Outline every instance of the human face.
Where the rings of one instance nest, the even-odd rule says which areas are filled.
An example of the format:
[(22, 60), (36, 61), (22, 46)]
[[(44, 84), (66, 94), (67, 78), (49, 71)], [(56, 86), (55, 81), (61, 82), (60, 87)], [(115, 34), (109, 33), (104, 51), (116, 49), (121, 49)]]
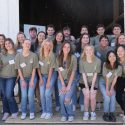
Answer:
[(31, 30), (29, 33), (30, 37), (33, 39), (35, 39), (37, 36), (37, 32), (35, 30)]
[(87, 35), (83, 35), (82, 40), (81, 38), (82, 45), (90, 43), (89, 42), (89, 36)]
[(23, 50), (30, 50), (31, 45), (31, 41), (29, 40), (24, 40), (24, 43), (22, 44), (23, 48)]
[(66, 43), (63, 47), (63, 51), (64, 55), (67, 54), (65, 55), (69, 54), (70, 50), (70, 44)]
[(88, 29), (85, 27), (82, 28), (80, 34), (81, 32), (81, 35), (85, 33), (88, 33)]
[(118, 44), (121, 45), (125, 45), (125, 35), (120, 35), (118, 39)]
[(38, 34), (38, 42), (43, 42), (41, 41), (45, 40), (45, 34), (41, 32)]
[(56, 41), (60, 43), (61, 41), (62, 43), (63, 38), (63, 34), (62, 33), (58, 33), (56, 36)]
[(111, 63), (115, 63), (116, 59), (116, 58), (115, 54), (111, 52), (108, 57), (109, 62)]
[(113, 30), (113, 34), (117, 36), (118, 35), (120, 35), (121, 31), (120, 27), (114, 27)]
[(106, 38), (102, 38), (100, 42), (100, 46), (105, 48), (106, 47), (108, 46), (108, 39)]
[(43, 46), (44, 46), (44, 51), (45, 51), (49, 52), (51, 49), (51, 43), (46, 41)]
[(69, 37), (70, 35), (70, 30), (66, 29), (68, 30), (64, 30), (63, 33), (65, 37)]
[(18, 34), (17, 37), (18, 42), (23, 43), (25, 39), (25, 38), (24, 34)]
[(97, 30), (98, 35), (104, 35), (105, 30), (104, 27), (99, 27)]
[(3, 36), (2, 36), (0, 36), (0, 47), (2, 45), (3, 47), (5, 40)]
[(85, 53), (87, 57), (92, 57), (94, 54), (94, 49), (92, 47), (88, 46), (86, 47), (85, 48)]
[(9, 41), (5, 41), (5, 47), (7, 51), (14, 49), (13, 48), (13, 46), (11, 42)]
[(54, 29), (53, 27), (48, 27), (47, 32), (48, 36), (50, 36), (54, 35), (55, 30)]
[(124, 58), (125, 56), (125, 51), (123, 47), (119, 47), (117, 50), (117, 54), (119, 58)]

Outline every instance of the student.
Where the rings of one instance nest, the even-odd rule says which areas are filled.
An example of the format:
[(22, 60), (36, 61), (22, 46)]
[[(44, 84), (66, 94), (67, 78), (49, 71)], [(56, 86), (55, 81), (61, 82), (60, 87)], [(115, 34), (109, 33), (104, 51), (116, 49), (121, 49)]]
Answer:
[(71, 44), (68, 42), (64, 42), (61, 48), (61, 50), (57, 60), (58, 74), (59, 72), (58, 83), (58, 87), (60, 100), (61, 110), (61, 121), (67, 121), (65, 120), (72, 121), (74, 120), (74, 113), (72, 109), (73, 103), (72, 104), (72, 99), (74, 92), (74, 88), (76, 83), (75, 82), (75, 75), (77, 68), (77, 60), (75, 56), (70, 53), (72, 53), (71, 50)]
[(17, 52), (22, 52), (22, 45), (24, 41), (26, 38), (25, 34), (22, 32), (20, 32), (17, 34), (17, 38), (15, 46)]
[(116, 83), (118, 77), (121, 76), (122, 72), (122, 69), (120, 65), (119, 65), (114, 51), (110, 50), (112, 51), (110, 51), (107, 53), (107, 57), (106, 61), (103, 66), (103, 76), (105, 81), (104, 82), (100, 84), (100, 89), (103, 96), (104, 102), (104, 111), (103, 120), (106, 121), (110, 121), (115, 122), (116, 120), (115, 113), (115, 109), (116, 99), (115, 97), (116, 93), (114, 87)]
[(120, 45), (117, 49), (117, 54), (120, 65), (121, 63), (122, 69), (122, 76), (120, 77), (118, 77), (116, 85), (115, 89), (116, 87), (116, 99), (117, 101), (124, 113), (123, 117), (123, 121), (125, 121), (125, 50), (124, 46)]
[(120, 34), (117, 38), (116, 45), (117, 46), (121, 45), (125, 46), (125, 35), (124, 34)]
[(1, 54), (0, 63), (1, 67), (0, 74), (0, 83), (2, 87), (2, 92), (3, 98), (2, 96), (3, 104), (3, 116), (2, 120), (6, 120), (8, 117), (10, 113), (14, 119), (17, 118), (18, 113), (18, 109), (16, 101), (14, 97), (14, 90), (17, 74), (17, 70), (15, 70), (15, 60), (16, 52), (14, 48), (14, 44), (12, 40), (10, 38), (6, 38), (8, 39), (5, 39), (5, 52)]
[(5, 35), (4, 34), (0, 34), (0, 53), (4, 51), (5, 43)]
[(49, 24), (47, 27), (47, 37), (45, 37), (53, 42), (53, 41), (55, 38), (54, 32), (55, 34), (55, 28), (53, 24)]
[[(27, 114), (27, 103), (28, 103), (27, 101), (29, 101), (30, 120), (34, 119), (35, 117), (35, 108), (34, 95), (36, 84), (36, 68), (38, 68), (38, 59), (36, 54), (30, 51), (31, 43), (31, 41), (27, 39), (25, 39), (23, 45), (22, 43), (23, 50), (22, 52), (17, 54), (16, 57), (15, 66), (17, 70), (18, 68), (18, 73), (20, 78), (21, 92), (21, 109), (22, 113), (21, 118), (23, 120), (26, 118)], [(28, 100), (27, 99), (28, 97)]]
[(80, 83), (83, 83), (82, 89), (84, 96), (84, 113), (83, 120), (88, 120), (89, 116), (89, 105), (91, 108), (91, 120), (95, 120), (96, 118), (95, 108), (96, 106), (96, 95), (98, 87), (97, 84), (97, 76), (100, 71), (101, 66), (101, 62), (94, 54), (94, 47), (90, 45), (86, 45), (88, 46), (85, 46), (84, 50), (81, 56), (81, 58), (79, 64), (79, 68), (81, 75), (81, 80), (84, 81)]
[(40, 118), (48, 119), (52, 118), (53, 114), (52, 109), (52, 95), (55, 82), (56, 76), (57, 78), (57, 74), (54, 70), (55, 66), (55, 57), (53, 53), (53, 44), (51, 40), (49, 39), (47, 39), (43, 41), (42, 46), (40, 50), (39, 57), (39, 67), (38, 71), (39, 77), (40, 95), (42, 108), (42, 113)]

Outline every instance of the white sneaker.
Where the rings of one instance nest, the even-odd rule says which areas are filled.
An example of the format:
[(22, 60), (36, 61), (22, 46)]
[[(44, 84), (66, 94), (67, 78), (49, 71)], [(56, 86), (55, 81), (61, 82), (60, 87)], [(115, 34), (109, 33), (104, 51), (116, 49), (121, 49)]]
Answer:
[(30, 120), (33, 120), (35, 117), (34, 113), (30, 113)]
[(83, 112), (84, 110), (84, 105), (80, 105), (80, 111)]
[(46, 113), (45, 120), (46, 118), (46, 120), (51, 118), (52, 116), (52, 114), (50, 113)]
[(93, 120), (96, 120), (96, 113), (95, 112), (91, 112), (91, 118), (89, 119)]
[(18, 115), (18, 111), (17, 113), (13, 113), (11, 116), (12, 119), (16, 119)]
[(22, 120), (26, 119), (26, 113), (22, 113), (21, 117), (21, 121)]
[(73, 111), (76, 111), (76, 107), (77, 106), (73, 105)]
[(55, 110), (58, 112), (60, 110), (60, 106), (56, 106)]
[(40, 118), (43, 119), (44, 119), (47, 113), (42, 113)]
[(2, 116), (2, 121), (8, 120), (6, 119), (9, 117), (9, 113), (4, 113), (3, 118)]
[(84, 112), (83, 120), (88, 120), (89, 116), (89, 112)]
[(69, 122), (71, 122), (75, 119), (74, 118), (73, 116), (69, 116), (68, 119)]
[(64, 122), (68, 119), (64, 116), (62, 116), (61, 119), (62, 122)]

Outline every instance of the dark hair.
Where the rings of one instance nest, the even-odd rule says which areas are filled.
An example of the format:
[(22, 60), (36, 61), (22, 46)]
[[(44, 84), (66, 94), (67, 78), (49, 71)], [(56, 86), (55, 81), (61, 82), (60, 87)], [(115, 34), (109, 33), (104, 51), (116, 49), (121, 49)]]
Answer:
[(71, 32), (71, 28), (67, 26), (63, 28), (63, 31), (68, 30)]
[(65, 41), (62, 45), (60, 51), (58, 58), (59, 63), (59, 67), (63, 67), (63, 60), (64, 56), (63, 49), (64, 45), (68, 43), (70, 46), (70, 51), (68, 55), (68, 56), (67, 60), (68, 58), (67, 67), (69, 68), (71, 62), (72, 48), (70, 42)]
[(63, 38), (61, 42), (62, 44), (64, 41), (64, 36), (62, 31), (57, 31), (59, 32), (56, 32), (55, 38), (53, 42), (54, 47), (53, 50), (55, 53), (56, 51), (56, 49), (57, 43), (56, 37), (60, 32), (63, 36)]
[(86, 28), (88, 31), (88, 26), (87, 25), (83, 25), (82, 24), (81, 29), (84, 28)]
[(109, 43), (109, 38), (105, 35), (101, 35), (99, 39), (99, 42), (104, 38), (108, 40)]
[(55, 28), (53, 24), (49, 24), (48, 26), (47, 24), (47, 30), (49, 27), (54, 29), (55, 31)]
[(5, 37), (6, 38), (4, 34), (0, 34), (0, 37), (1, 35), (4, 39), (5, 41)]
[(29, 32), (34, 30), (35, 31), (37, 32), (37, 28), (35, 27), (30, 27), (29, 30)]
[[(117, 58), (116, 53), (112, 50), (108, 52), (106, 58), (106, 68), (111, 70), (116, 69), (117, 69), (119, 64)], [(109, 60), (109, 56), (112, 52), (116, 57), (116, 61), (114, 62), (114, 66), (112, 67)]]
[(124, 33), (122, 33), (117, 37), (116, 42), (116, 46), (120, 45), (118, 42), (120, 36), (123, 36), (121, 35), (125, 36)]
[(121, 30), (122, 32), (122, 26), (119, 24), (114, 24), (112, 28), (112, 31), (115, 27), (119, 27)]
[(105, 30), (105, 26), (103, 24), (99, 24), (96, 26), (96, 30), (99, 28), (103, 27)]

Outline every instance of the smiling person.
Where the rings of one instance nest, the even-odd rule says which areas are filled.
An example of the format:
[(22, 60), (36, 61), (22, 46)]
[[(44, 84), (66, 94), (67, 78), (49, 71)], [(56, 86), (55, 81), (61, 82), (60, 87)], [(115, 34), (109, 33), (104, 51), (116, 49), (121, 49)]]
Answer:
[(84, 113), (83, 120), (88, 120), (89, 116), (89, 105), (91, 108), (91, 120), (95, 120), (96, 118), (95, 108), (96, 106), (96, 95), (98, 87), (97, 82), (97, 77), (98, 73), (100, 73), (101, 66), (101, 62), (94, 54), (94, 47), (90, 45), (86, 45), (88, 46), (85, 46), (84, 50), (81, 56), (81, 58), (79, 64), (79, 69), (81, 74), (81, 78), (80, 83), (84, 83), (82, 85), (82, 89), (84, 96)]
[(122, 68), (121, 67), (118, 63), (115, 52), (114, 51), (110, 51), (107, 53), (107, 57), (106, 61), (103, 66), (103, 74), (104, 80), (105, 80), (103, 84), (101, 84), (100, 89), (103, 96), (104, 102), (104, 112), (103, 119), (104, 121), (108, 121), (108, 122), (110, 121), (115, 122), (116, 120), (115, 113), (114, 115), (116, 107), (115, 106), (116, 102), (116, 98), (115, 97), (116, 93), (114, 88), (118, 77), (121, 76), (122, 72)]
[(124, 34), (120, 34), (117, 38), (116, 46), (117, 44), (117, 46), (121, 45), (125, 46), (125, 35)]
[(6, 120), (8, 117), (11, 112), (12, 118), (17, 118), (18, 110), (17, 104), (14, 97), (14, 90), (17, 74), (17, 70), (15, 68), (15, 59), (16, 53), (14, 48), (14, 44), (12, 40), (10, 38), (6, 38), (8, 39), (5, 39), (5, 50), (4, 54), (1, 54), (0, 63), (1, 67), (0, 74), (0, 83), (2, 86), (3, 103), (3, 116), (2, 120)]
[(61, 48), (60, 54), (59, 55), (57, 59), (58, 75), (59, 73), (58, 82), (58, 86), (60, 102), (61, 110), (61, 121), (67, 121), (65, 120), (72, 121), (74, 120), (74, 115), (72, 107), (73, 105), (72, 99), (74, 91), (75, 83), (76, 85), (75, 80), (75, 75), (77, 68), (77, 60), (75, 56), (71, 54), (72, 52), (71, 48), (71, 44), (68, 42), (64, 42)]
[(4, 51), (5, 43), (5, 35), (4, 34), (0, 34), (0, 53)]
[[(16, 61), (14, 62), (16, 62), (15, 66), (17, 70), (18, 68), (18, 73), (20, 78), (21, 90), (21, 109), (22, 113), (21, 118), (23, 121), (26, 117), (27, 113), (27, 103), (28, 103), (27, 101), (29, 101), (29, 105), (30, 117), (31, 120), (35, 118), (35, 110), (34, 93), (36, 85), (36, 68), (38, 68), (38, 59), (36, 54), (30, 51), (31, 43), (31, 41), (27, 39), (25, 39), (23, 45), (22, 43), (23, 50), (22, 52), (17, 54), (16, 57)], [(28, 100), (27, 99), (28, 97)]]

